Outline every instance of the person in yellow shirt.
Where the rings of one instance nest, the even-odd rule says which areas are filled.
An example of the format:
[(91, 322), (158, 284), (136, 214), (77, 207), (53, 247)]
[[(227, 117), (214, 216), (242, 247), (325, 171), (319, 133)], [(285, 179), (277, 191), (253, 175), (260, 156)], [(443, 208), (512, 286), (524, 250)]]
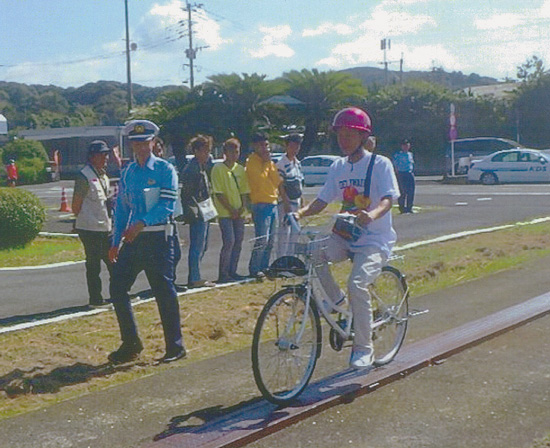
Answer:
[[(268, 268), (274, 241), (274, 236), (277, 214), (277, 204), (280, 192), (284, 193), (284, 187), (276, 165), (271, 159), (270, 147), (267, 136), (262, 133), (257, 133), (252, 136), (251, 143), (254, 152), (248, 157), (246, 164), (246, 172), (250, 189), (250, 207), (254, 224), (256, 238), (249, 264), (249, 270), (250, 276), (258, 278), (264, 277), (264, 271)], [(281, 194), (284, 202), (283, 208), (286, 214), (290, 211), (287, 194)]]
[(218, 212), (218, 220), (222, 238), (222, 246), (219, 261), (219, 273), (217, 283), (226, 283), (246, 278), (237, 274), (237, 269), (241, 251), (244, 234), (244, 215), (248, 204), (250, 191), (244, 167), (237, 163), (240, 155), (240, 141), (234, 137), (225, 141), (223, 145), (224, 161), (214, 164), (211, 173), (211, 180), (214, 203)]

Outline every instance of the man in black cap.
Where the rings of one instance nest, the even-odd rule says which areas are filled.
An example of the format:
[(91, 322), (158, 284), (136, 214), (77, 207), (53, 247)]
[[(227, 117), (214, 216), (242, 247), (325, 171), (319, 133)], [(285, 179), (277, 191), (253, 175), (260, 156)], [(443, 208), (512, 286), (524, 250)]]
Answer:
[(76, 217), (75, 227), (83, 244), (86, 257), (86, 275), (90, 306), (100, 306), (105, 304), (102, 294), (102, 283), (100, 278), (101, 262), (102, 260), (111, 274), (111, 264), (108, 257), (109, 245), (109, 234), (111, 230), (110, 205), (111, 198), (108, 178), (105, 171), (110, 150), (105, 141), (97, 140), (91, 143), (88, 148), (88, 162), (76, 178), (72, 203), (72, 209)]

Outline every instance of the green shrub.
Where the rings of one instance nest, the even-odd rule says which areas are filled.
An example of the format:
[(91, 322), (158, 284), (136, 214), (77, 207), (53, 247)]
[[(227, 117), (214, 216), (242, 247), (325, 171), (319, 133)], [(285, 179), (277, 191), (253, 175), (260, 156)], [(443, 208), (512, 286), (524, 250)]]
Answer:
[(30, 159), (22, 159), (17, 162), (18, 171), (19, 175), (19, 179), (18, 183), (23, 184), (34, 184), (47, 182), (48, 180), (46, 168), (46, 164), (44, 160), (35, 157)]
[(4, 165), (11, 158), (15, 159), (18, 164), (23, 159), (29, 159), (38, 158), (46, 162), (48, 161), (48, 156), (46, 151), (41, 142), (30, 140), (23, 140), (19, 139), (8, 142), (5, 146), (2, 157)]
[(29, 140), (13, 140), (6, 144), (2, 157), (4, 165), (10, 159), (15, 159), (18, 170), (19, 176), (18, 184), (31, 184), (42, 183), (48, 181), (48, 177), (46, 169), (48, 161), (47, 153), (41, 142)]
[(12, 188), (0, 188), (0, 249), (19, 247), (26, 245), (34, 239), (39, 233), (46, 218), (46, 213), (44, 207), (35, 195), (25, 190)]

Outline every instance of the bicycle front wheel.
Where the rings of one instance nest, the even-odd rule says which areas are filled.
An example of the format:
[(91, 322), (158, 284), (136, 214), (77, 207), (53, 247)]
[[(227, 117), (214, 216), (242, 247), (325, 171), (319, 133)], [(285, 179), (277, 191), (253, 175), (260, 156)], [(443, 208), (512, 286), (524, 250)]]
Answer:
[(268, 400), (276, 404), (286, 404), (299, 395), (306, 387), (313, 373), (321, 348), (321, 330), (319, 314), (312, 300), (307, 311), (303, 290), (296, 288), (288, 288), (280, 291), (270, 298), (264, 307), (257, 321), (253, 337), (252, 352), (252, 362), (254, 377), (257, 385), (263, 396)]
[(405, 279), (398, 269), (385, 265), (381, 273), (370, 287), (374, 317), (373, 330), (374, 364), (378, 366), (389, 363), (395, 356), (399, 350), (405, 338), (408, 320), (408, 299), (406, 295), (407, 287)]

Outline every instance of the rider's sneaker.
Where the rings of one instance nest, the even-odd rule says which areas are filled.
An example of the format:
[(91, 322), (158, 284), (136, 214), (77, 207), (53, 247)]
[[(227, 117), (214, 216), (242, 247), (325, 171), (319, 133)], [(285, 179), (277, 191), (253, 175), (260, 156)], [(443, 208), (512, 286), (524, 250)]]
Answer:
[(351, 353), (350, 362), (350, 367), (354, 369), (361, 370), (373, 369), (373, 364), (374, 358), (372, 349), (353, 348)]

